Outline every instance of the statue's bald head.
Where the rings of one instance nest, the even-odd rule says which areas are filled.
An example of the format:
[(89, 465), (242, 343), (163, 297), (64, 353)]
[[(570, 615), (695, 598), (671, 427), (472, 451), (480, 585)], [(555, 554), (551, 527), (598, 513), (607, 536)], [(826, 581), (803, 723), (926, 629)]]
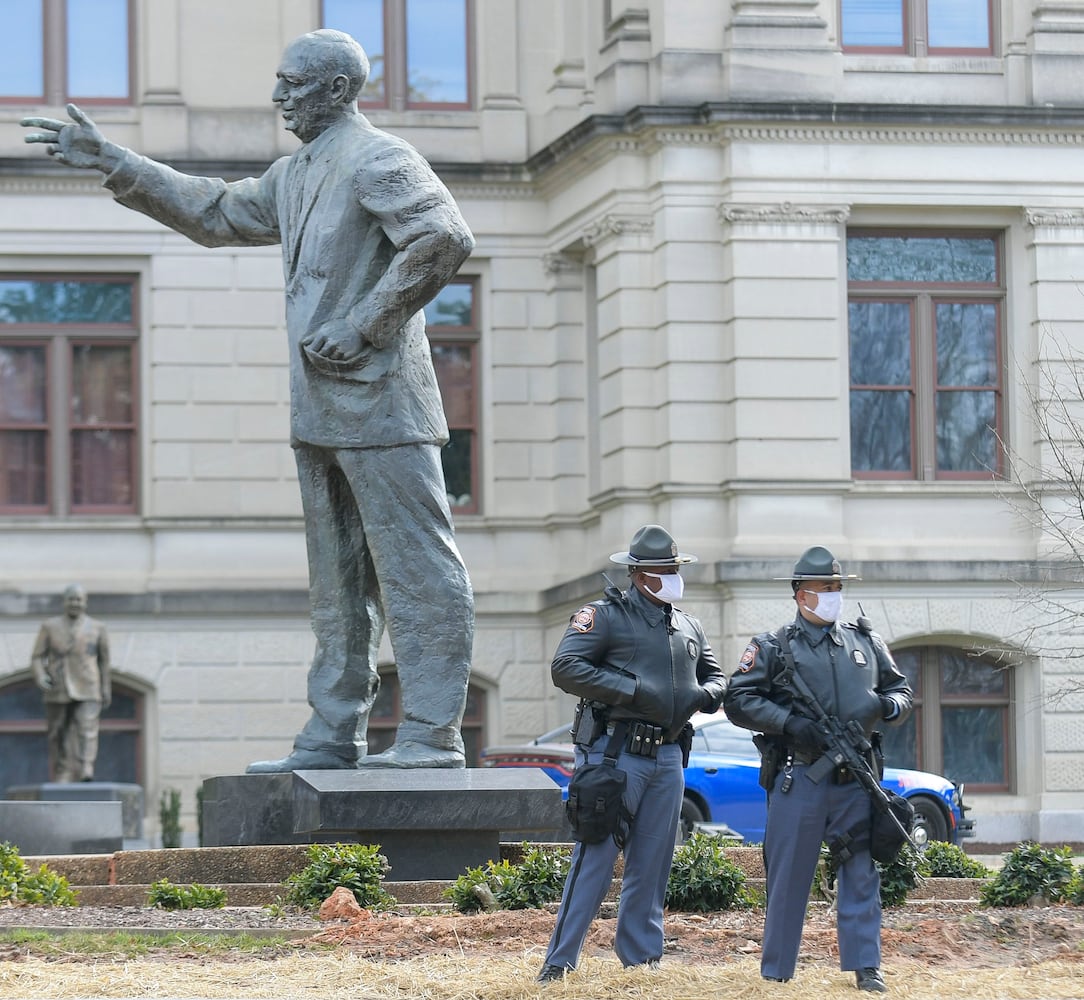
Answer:
[(304, 61), (313, 72), (317, 72), (328, 80), (340, 75), (345, 76), (349, 82), (345, 96), (350, 103), (356, 100), (370, 73), (370, 63), (362, 46), (351, 36), (341, 31), (326, 28), (307, 33), (292, 41), (285, 51)]

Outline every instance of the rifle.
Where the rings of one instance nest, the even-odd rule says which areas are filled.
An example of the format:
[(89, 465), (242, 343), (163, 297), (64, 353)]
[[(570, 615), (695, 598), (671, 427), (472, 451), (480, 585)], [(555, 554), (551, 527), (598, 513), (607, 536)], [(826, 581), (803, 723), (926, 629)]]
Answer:
[(792, 687), (799, 701), (810, 710), (826, 739), (827, 744), (824, 754), (808, 768), (808, 777), (816, 783), (822, 780), (836, 767), (846, 767), (867, 792), (876, 810), (885, 816), (913, 849), (919, 851), (909, 829), (905, 827), (892, 807), (892, 800), (881, 785), (869, 762), (872, 745), (857, 721), (853, 720), (844, 725), (839, 718), (826, 712), (803, 677), (798, 673), (785, 626), (777, 634), (785, 664), (784, 682)]

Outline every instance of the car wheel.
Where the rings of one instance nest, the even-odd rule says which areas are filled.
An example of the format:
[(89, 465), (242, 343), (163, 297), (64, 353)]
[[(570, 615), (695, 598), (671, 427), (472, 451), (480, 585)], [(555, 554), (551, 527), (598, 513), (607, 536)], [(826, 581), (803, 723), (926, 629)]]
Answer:
[(916, 796), (910, 799), (915, 811), (913, 838), (918, 847), (922, 848), (932, 841), (948, 841), (948, 825), (941, 808), (934, 802), (926, 798)]
[(688, 797), (683, 797), (680, 816), (677, 832), (677, 843), (683, 843), (692, 833), (696, 824), (704, 822), (706, 818), (703, 812), (697, 804)]

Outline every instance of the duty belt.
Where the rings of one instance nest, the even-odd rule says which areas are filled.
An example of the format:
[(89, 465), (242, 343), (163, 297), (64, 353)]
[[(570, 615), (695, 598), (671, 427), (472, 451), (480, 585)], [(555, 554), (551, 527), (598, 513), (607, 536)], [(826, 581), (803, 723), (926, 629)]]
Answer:
[[(785, 759), (794, 764), (811, 765), (823, 757), (823, 751), (809, 751), (796, 748), (784, 748)], [(844, 766), (833, 768), (830, 781), (835, 784), (846, 784), (856, 780), (854, 775), (850, 769)]]
[[(661, 745), (674, 744), (674, 740), (666, 739), (664, 727), (642, 720), (629, 719), (620, 721), (628, 724), (628, 731), (624, 744), (624, 750), (629, 753), (654, 759)], [(610, 722), (606, 728), (606, 732), (611, 735), (614, 730), (614, 723)]]

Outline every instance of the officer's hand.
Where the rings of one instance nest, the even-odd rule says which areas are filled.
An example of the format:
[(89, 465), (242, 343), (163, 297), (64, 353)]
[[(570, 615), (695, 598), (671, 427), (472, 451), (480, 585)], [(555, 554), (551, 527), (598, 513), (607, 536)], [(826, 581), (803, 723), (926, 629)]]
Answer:
[(717, 694), (706, 688), (700, 688), (700, 711), (708, 714), (715, 713), (720, 707), (722, 697), (722, 693)]
[(792, 714), (787, 720), (784, 726), (784, 733), (792, 743), (799, 748), (820, 749), (824, 747), (825, 741), (822, 732), (814, 721), (801, 715)]
[(899, 712), (899, 707), (893, 699), (885, 695), (878, 695), (881, 707), (881, 712), (883, 720), (889, 720), (895, 717)]

